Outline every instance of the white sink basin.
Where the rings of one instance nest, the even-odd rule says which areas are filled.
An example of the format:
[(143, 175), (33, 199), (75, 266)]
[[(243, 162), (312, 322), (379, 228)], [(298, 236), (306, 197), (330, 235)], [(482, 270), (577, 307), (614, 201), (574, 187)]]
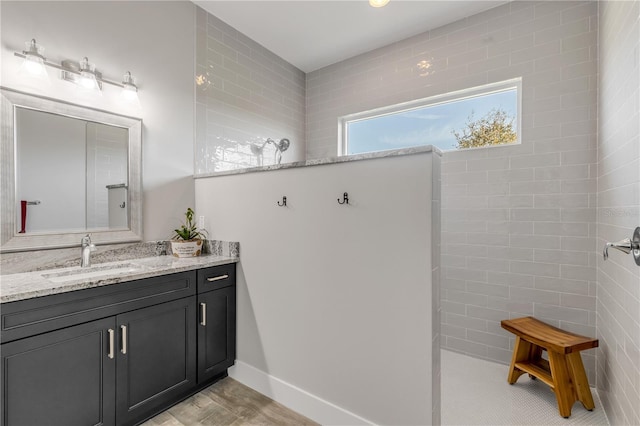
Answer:
[(106, 276), (115, 276), (123, 274), (142, 271), (144, 268), (139, 265), (128, 263), (121, 263), (123, 264), (108, 265), (77, 269), (76, 270), (53, 273), (42, 274), (43, 277), (52, 282), (59, 283), (87, 279), (91, 279)]

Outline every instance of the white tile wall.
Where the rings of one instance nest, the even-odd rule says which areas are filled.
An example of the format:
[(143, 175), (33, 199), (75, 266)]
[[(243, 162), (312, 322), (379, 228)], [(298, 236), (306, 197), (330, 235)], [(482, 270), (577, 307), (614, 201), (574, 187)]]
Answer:
[[(601, 249), (606, 241), (617, 241), (631, 236), (634, 228), (640, 224), (640, 1), (599, 1), (599, 40), (600, 52), (599, 80), (600, 96), (597, 177), (597, 248)], [(597, 385), (599, 394), (612, 424), (640, 425), (640, 267), (636, 266), (631, 257), (618, 252), (612, 252), (607, 263), (598, 255), (597, 266), (597, 328), (600, 345), (597, 356)], [(589, 299), (575, 302), (592, 303)]]
[[(511, 338), (498, 326), (501, 319), (526, 315), (536, 316), (555, 325), (595, 337), (595, 284), (596, 280), (595, 233), (597, 70), (597, 2), (544, 1), (538, 2), (517, 1), (307, 74), (307, 157), (314, 158), (337, 155), (337, 117), (382, 106), (517, 77), (523, 78), (522, 145), (445, 153), (443, 161), (442, 274), (442, 346), (446, 348), (506, 363), (510, 358)], [(595, 382), (595, 351), (583, 353), (590, 380)], [(427, 74), (417, 64), (423, 59), (432, 62)]]
[(212, 15), (197, 6), (196, 15), (196, 110), (195, 175), (219, 171), (273, 164), (275, 160), (275, 150), (272, 144), (265, 146), (263, 155), (256, 155), (251, 149), (251, 144), (262, 145), (267, 138), (278, 140), (285, 138), (290, 140), (291, 146), (282, 156), (283, 163), (304, 160), (305, 150), (304, 136), (305, 116), (305, 76), (303, 72)]

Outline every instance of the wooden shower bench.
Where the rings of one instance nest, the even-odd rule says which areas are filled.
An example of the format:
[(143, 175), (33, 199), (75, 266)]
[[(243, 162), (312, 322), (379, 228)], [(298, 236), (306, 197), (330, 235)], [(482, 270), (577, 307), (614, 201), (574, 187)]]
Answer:
[[(582, 350), (598, 347), (598, 340), (568, 332), (549, 325), (532, 317), (525, 317), (501, 321), (501, 327), (516, 335), (514, 350), (507, 379), (510, 384), (514, 384), (521, 375), (527, 373), (533, 379), (539, 379), (549, 386), (555, 393), (560, 415), (566, 419), (571, 415), (571, 409), (575, 401), (580, 401), (585, 408), (590, 411), (595, 407), (589, 385), (580, 354)], [(548, 361), (541, 357), (543, 349), (548, 352)]]

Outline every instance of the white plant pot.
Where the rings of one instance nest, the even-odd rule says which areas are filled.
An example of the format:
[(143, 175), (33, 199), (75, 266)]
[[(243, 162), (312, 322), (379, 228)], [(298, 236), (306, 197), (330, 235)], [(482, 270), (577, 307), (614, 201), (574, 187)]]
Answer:
[(179, 258), (200, 256), (202, 252), (203, 244), (203, 240), (199, 239), (193, 240), (185, 240), (187, 241), (179, 240), (172, 240), (171, 243), (172, 253), (174, 257), (179, 257)]

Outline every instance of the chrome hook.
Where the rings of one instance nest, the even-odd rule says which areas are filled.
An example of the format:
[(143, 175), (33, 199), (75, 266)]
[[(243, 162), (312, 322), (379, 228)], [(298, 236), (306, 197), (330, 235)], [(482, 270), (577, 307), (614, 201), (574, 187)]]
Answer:
[(341, 202), (339, 198), (337, 200), (339, 205), (340, 204), (349, 204), (348, 192), (344, 192), (343, 196), (343, 200)]
[(278, 201), (277, 204), (279, 206), (284, 207), (282, 206), (287, 206), (287, 197), (285, 196), (282, 197), (282, 202)]

